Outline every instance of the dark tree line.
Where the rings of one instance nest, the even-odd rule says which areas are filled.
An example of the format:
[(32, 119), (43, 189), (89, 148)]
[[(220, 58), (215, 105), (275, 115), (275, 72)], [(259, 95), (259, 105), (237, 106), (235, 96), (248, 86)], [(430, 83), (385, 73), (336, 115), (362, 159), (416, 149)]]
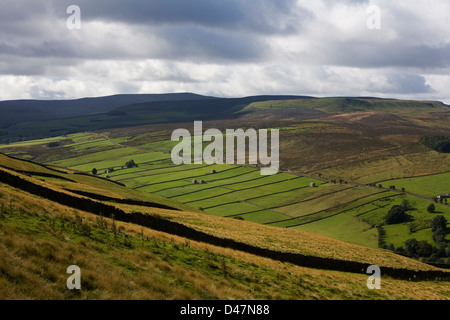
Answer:
[(430, 135), (423, 135), (419, 140), (420, 143), (431, 149), (441, 153), (450, 153), (450, 139), (444, 136)]

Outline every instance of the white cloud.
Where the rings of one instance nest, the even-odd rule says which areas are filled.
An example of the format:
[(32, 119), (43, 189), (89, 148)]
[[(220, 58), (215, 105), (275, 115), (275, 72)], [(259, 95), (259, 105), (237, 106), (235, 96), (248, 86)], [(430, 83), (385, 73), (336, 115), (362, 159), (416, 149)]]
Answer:
[[(189, 8), (184, 0), (152, 1), (145, 2), (108, 0), (109, 5), (104, 1), (80, 1), (82, 24), (81, 30), (68, 30), (65, 25), (67, 1), (46, 1), (38, 4), (34, 1), (8, 1), (0, 3), (0, 99), (33, 98), (73, 98), (121, 93), (153, 93), (190, 91), (201, 94), (228, 96), (243, 96), (257, 94), (293, 94), (325, 96), (338, 95), (356, 96), (360, 95), (383, 96), (417, 99), (430, 98), (449, 102), (450, 34), (447, 30), (450, 2), (443, 0), (394, 1), (380, 0), (375, 1), (353, 0), (278, 1), (260, 0), (250, 3), (244, 0), (234, 0), (209, 2), (205, 0), (192, 1)], [(366, 25), (368, 6), (375, 4), (381, 8), (382, 30), (369, 30)]]

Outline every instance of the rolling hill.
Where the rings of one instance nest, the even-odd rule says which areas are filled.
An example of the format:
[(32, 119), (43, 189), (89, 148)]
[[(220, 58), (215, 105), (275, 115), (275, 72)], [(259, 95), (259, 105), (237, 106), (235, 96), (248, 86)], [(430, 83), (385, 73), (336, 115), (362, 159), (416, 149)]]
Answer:
[[(284, 230), (243, 221), (210, 216), (173, 207), (167, 201), (145, 195), (143, 199), (135, 198), (140, 194), (107, 180), (89, 176), (70, 170), (61, 170), (1, 155), (0, 177), (1, 193), (0, 237), (2, 299), (21, 298), (138, 298), (274, 298), (305, 299), (329, 297), (342, 298), (369, 298), (384, 299), (417, 297), (405, 288), (419, 286), (427, 289), (427, 297), (445, 298), (445, 283), (423, 282), (429, 279), (449, 280), (450, 272), (382, 250), (353, 245), (302, 231)], [(83, 291), (76, 293), (65, 289), (65, 265), (78, 264), (84, 270)], [(365, 289), (365, 270), (369, 264), (381, 265), (385, 290), (377, 293)], [(76, 188), (91, 191), (82, 195), (76, 193)], [(322, 282), (322, 276), (335, 282), (330, 286), (328, 281)], [(100, 200), (98, 195), (109, 196)]]
[(194, 120), (200, 117), (207, 119), (219, 119), (225, 117), (232, 117), (234, 112), (240, 110), (253, 102), (271, 100), (298, 99), (311, 97), (289, 96), (260, 96), (241, 98), (222, 98), (210, 97), (189, 93), (179, 93), (177, 94), (117, 95), (97, 98), (87, 98), (75, 100), (55, 100), (51, 101), (29, 100), (5, 101), (0, 102), (0, 111), (2, 115), (0, 122), (0, 142), (4, 143), (56, 136), (73, 133), (110, 128), (134, 126), (152, 123), (170, 123)]
[(69, 118), (106, 113), (120, 107), (140, 103), (145, 103), (157, 101), (175, 101), (180, 100), (185, 101), (207, 99), (213, 99), (213, 97), (209, 97), (188, 93), (175, 93), (173, 94), (123, 94), (101, 97), (86, 98), (70, 100), (16, 100), (0, 101), (0, 111), (2, 115), (0, 122), (0, 126), (6, 129), (15, 124), (37, 121), (43, 121)]
[[(408, 258), (400, 249), (410, 237), (433, 244), (430, 222), (438, 213), (450, 220), (450, 209), (446, 203), (436, 203), (436, 213), (427, 212), (427, 207), (437, 194), (449, 192), (450, 155), (431, 150), (420, 143), (420, 137), (428, 134), (444, 136), (449, 132), (449, 107), (441, 103), (371, 98), (320, 98), (284, 96), (260, 96), (234, 99), (209, 98), (177, 101), (155, 101), (120, 106), (102, 114), (14, 125), (8, 135), (24, 141), (0, 145), (0, 167), (2, 230), (6, 230), (10, 244), (1, 248), (6, 255), (27, 265), (26, 270), (33, 270), (26, 259), (45, 259), (29, 247), (33, 241), (44, 241), (46, 245), (76, 248), (82, 243), (89, 255), (125, 275), (128, 290), (124, 297), (135, 295), (149, 297), (142, 288), (150, 285), (151, 297), (242, 298), (266, 298), (286, 299), (334, 297), (340, 299), (396, 299), (449, 298), (447, 282), (429, 280), (448, 279), (448, 271), (423, 263), (424, 257)], [(261, 176), (257, 167), (229, 165), (174, 165), (169, 157), (174, 144), (170, 139), (172, 131), (181, 127), (191, 129), (193, 120), (204, 120), (204, 128), (276, 128), (280, 130), (280, 150), (281, 172), (274, 176)], [(372, 264), (380, 265), (390, 287), (385, 293), (371, 293), (358, 287), (365, 278), (365, 269)], [(121, 296), (95, 273), (89, 273), (93, 284), (83, 297), (103, 298)], [(410, 221), (395, 225), (384, 225), (384, 218), (390, 207), (406, 202), (412, 207), (408, 211)], [(3, 280), (11, 295), (32, 296), (35, 292), (24, 294), (14, 286), (15, 277), (29, 279), (26, 275), (3, 265)], [(46, 282), (48, 290), (63, 277), (53, 269), (49, 280), (32, 271), (33, 281)], [(148, 270), (155, 271), (158, 288), (138, 280), (136, 276), (144, 276)], [(216, 289), (205, 289), (205, 283), (196, 283), (192, 278), (212, 278)], [(433, 294), (425, 297), (415, 292), (418, 284)], [(329, 288), (319, 277), (330, 277), (337, 283)], [(294, 281), (292, 274), (311, 281), (303, 294), (305, 280)], [(132, 159), (140, 166), (128, 169), (123, 165)], [(59, 253), (52, 268), (68, 258)], [(192, 185), (192, 179), (204, 180), (206, 184)], [(176, 293), (168, 288), (167, 283), (176, 283)], [(35, 229), (39, 222), (46, 226), (42, 232)], [(58, 288), (53, 294), (60, 297), (66, 294)], [(135, 255), (147, 257), (145, 261), (137, 261)], [(14, 238), (22, 239), (26, 245), (20, 245)], [(29, 141), (34, 136), (47, 138)], [(104, 255), (113, 249), (112, 257)], [(248, 272), (261, 275), (252, 278)]]

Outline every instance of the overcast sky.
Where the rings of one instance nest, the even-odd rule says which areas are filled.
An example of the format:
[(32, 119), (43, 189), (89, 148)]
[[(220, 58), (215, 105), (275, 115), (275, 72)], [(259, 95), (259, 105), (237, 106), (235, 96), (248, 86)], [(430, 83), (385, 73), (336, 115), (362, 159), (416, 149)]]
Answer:
[[(226, 97), (236, 97), (263, 94), (291, 94), (321, 96), (372, 96), (443, 101), (450, 104), (450, 1), (446, 0), (313, 0), (56, 0), (0, 0), (0, 100), (29, 98), (40, 99), (66, 99), (126, 93), (158, 93), (187, 92)], [(70, 4), (80, 7), (80, 29), (70, 29), (78, 22), (75, 12), (66, 13)], [(380, 8), (379, 20), (375, 9)]]

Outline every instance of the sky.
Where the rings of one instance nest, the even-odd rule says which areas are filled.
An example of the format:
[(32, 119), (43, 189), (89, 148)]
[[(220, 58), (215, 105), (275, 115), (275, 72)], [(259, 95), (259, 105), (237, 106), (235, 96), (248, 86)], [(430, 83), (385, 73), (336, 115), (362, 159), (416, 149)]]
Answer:
[(221, 97), (239, 97), (264, 94), (287, 94), (317, 96), (371, 96), (402, 99), (437, 100), (450, 104), (450, 0), (313, 0), (39, 0), (0, 0), (0, 100), (23, 99), (70, 99), (118, 94), (190, 92)]

